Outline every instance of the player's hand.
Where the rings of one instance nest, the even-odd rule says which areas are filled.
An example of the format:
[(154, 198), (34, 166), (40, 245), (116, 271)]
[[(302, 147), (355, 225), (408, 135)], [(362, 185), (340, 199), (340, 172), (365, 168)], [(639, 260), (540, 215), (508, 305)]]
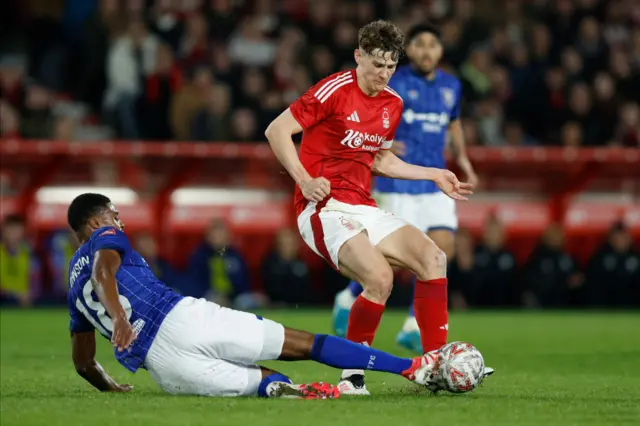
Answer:
[(114, 347), (120, 352), (129, 348), (129, 347), (137, 337), (128, 319), (124, 316), (116, 316), (113, 320), (113, 331), (111, 341)]
[(326, 178), (322, 177), (318, 177), (302, 183), (299, 185), (302, 193), (305, 198), (310, 201), (319, 202), (329, 195), (331, 188), (331, 184)]
[(400, 157), (404, 156), (406, 153), (406, 144), (400, 141), (394, 140), (394, 141), (391, 147), (391, 152), (397, 156)]
[(119, 392), (124, 393), (129, 392), (133, 390), (133, 386), (128, 384), (116, 384), (109, 388), (109, 392)]
[(471, 183), (464, 183), (459, 181), (455, 174), (448, 170), (441, 169), (443, 170), (439, 170), (439, 174), (434, 180), (438, 187), (448, 196), (453, 199), (464, 201), (468, 200), (467, 195), (471, 195), (473, 192)]
[(471, 169), (472, 170), (467, 170), (465, 173), (467, 179), (467, 183), (469, 183), (470, 184), (472, 188), (476, 188), (479, 183), (479, 179), (475, 172)]

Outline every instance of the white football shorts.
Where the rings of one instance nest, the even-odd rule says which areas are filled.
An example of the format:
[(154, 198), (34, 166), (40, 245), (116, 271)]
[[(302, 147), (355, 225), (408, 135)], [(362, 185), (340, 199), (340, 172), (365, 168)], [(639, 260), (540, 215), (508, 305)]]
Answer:
[(408, 225), (406, 221), (390, 213), (373, 206), (361, 205), (353, 205), (341, 202), (332, 198), (327, 201), (325, 206), (320, 209), (317, 203), (309, 202), (305, 209), (299, 216), (297, 220), (300, 233), (306, 244), (317, 254), (321, 256), (337, 270), (339, 264), (338, 253), (343, 244), (363, 231), (367, 231), (369, 239), (374, 246), (378, 244), (387, 236), (399, 229)]
[(376, 192), (373, 195), (379, 207), (405, 220), (419, 229), (425, 232), (432, 230), (444, 229), (454, 231), (458, 229), (458, 221), (455, 201), (440, 191), (435, 193), (421, 194), (388, 193)]
[(284, 344), (284, 327), (280, 324), (253, 314), (225, 308), (204, 299), (186, 297), (175, 306), (162, 323), (146, 357), (145, 366), (153, 379), (163, 390), (171, 394), (183, 394), (209, 396), (255, 396), (262, 378), (261, 368), (254, 363), (261, 361), (277, 359), (280, 355)]

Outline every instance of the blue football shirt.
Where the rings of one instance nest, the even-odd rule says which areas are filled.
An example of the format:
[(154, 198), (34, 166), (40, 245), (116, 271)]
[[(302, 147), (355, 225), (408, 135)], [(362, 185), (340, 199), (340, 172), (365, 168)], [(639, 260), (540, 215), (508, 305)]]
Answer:
[(157, 279), (143, 257), (132, 249), (126, 234), (113, 227), (105, 227), (95, 231), (87, 242), (80, 246), (72, 258), (69, 267), (69, 280), (68, 303), (70, 314), (70, 331), (75, 332), (86, 332), (97, 330), (110, 341), (113, 329), (112, 321), (104, 307), (99, 301), (93, 289), (91, 279), (94, 257), (97, 251), (103, 249), (112, 249), (121, 254), (122, 262), (116, 276), (120, 302), (124, 308), (134, 329), (138, 336), (129, 350), (119, 352), (114, 348), (115, 357), (124, 367), (133, 372), (144, 365), (145, 358), (162, 322), (166, 316), (183, 297)]
[[(409, 65), (398, 68), (388, 85), (404, 99), (402, 119), (396, 132), (395, 140), (405, 143), (406, 152), (402, 159), (408, 163), (428, 167), (445, 168), (446, 164), (444, 154), (446, 144), (447, 132), (449, 124), (460, 117), (461, 85), (457, 78), (441, 70), (437, 70), (434, 79), (429, 80)], [(418, 194), (439, 192), (439, 188), (433, 181), (411, 181), (387, 178), (377, 177), (375, 187), (377, 191), (384, 192)]]

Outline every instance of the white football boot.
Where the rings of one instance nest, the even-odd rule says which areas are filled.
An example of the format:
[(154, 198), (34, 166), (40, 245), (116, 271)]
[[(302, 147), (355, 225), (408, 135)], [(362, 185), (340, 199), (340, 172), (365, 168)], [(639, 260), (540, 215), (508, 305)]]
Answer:
[(370, 396), (370, 393), (367, 389), (364, 380), (364, 370), (344, 370), (337, 386), (341, 395), (354, 396)]

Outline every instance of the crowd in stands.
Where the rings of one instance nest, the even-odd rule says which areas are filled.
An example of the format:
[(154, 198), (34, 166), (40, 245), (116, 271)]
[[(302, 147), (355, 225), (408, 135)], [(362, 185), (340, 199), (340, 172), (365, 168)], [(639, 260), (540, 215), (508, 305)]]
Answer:
[[(640, 146), (640, 0), (28, 0), (3, 3), (0, 15), (0, 138), (94, 141), (109, 139), (261, 143), (266, 125), (315, 82), (336, 71), (354, 67), (353, 55), (359, 26), (378, 18), (390, 19), (404, 30), (427, 19), (439, 25), (445, 53), (441, 66), (463, 81), (462, 123), (467, 144), (491, 146)], [(640, 307), (640, 259), (633, 238), (623, 224), (613, 224), (605, 242), (584, 265), (565, 250), (562, 229), (551, 225), (528, 260), (518, 263), (506, 245), (502, 225), (493, 219), (486, 224), (484, 236), (475, 240), (463, 229), (457, 235), (455, 258), (449, 260), (450, 302), (453, 309), (484, 307)], [(298, 233), (283, 228), (259, 268), (249, 268), (241, 250), (234, 248), (234, 237), (222, 222), (213, 223), (183, 269), (159, 257), (156, 242), (149, 234), (134, 235), (135, 246), (163, 280), (182, 293), (246, 309), (258, 306), (292, 306), (331, 303), (334, 292), (345, 284), (329, 269), (320, 286), (300, 252)], [(3, 303), (21, 306), (64, 302), (69, 260), (78, 243), (66, 230), (50, 235), (44, 244), (29, 241), (21, 216), (7, 216), (0, 231), (0, 292)], [(412, 290), (406, 278), (400, 277), (390, 303), (407, 304)]]
[[(623, 224), (617, 223), (612, 226), (605, 241), (585, 265), (580, 265), (565, 248), (562, 228), (552, 225), (547, 229), (536, 248), (524, 262), (518, 262), (505, 243), (505, 234), (502, 224), (493, 217), (486, 223), (484, 235), (476, 241), (463, 229), (457, 233), (456, 254), (449, 264), (449, 301), (452, 309), (459, 310), (482, 308), (619, 308), (640, 309), (640, 257), (632, 237)], [(283, 229), (276, 236), (272, 250), (264, 255), (260, 268), (250, 269), (242, 252), (234, 247), (234, 237), (223, 221), (212, 222), (184, 268), (178, 269), (159, 255), (154, 239), (148, 234), (133, 235), (133, 244), (161, 280), (185, 295), (208, 298), (221, 304), (247, 310), (259, 307), (294, 307), (330, 304), (336, 291), (344, 288), (346, 282), (326, 265), (327, 273), (321, 274), (319, 285), (314, 285), (310, 267), (301, 255), (300, 239), (295, 231)], [(49, 236), (45, 245), (36, 251), (26, 236), (23, 218), (9, 215), (2, 224), (0, 245), (0, 296), (2, 303), (26, 307), (36, 304), (65, 303), (69, 262), (77, 246), (76, 236), (65, 230)], [(389, 305), (407, 306), (411, 295), (410, 277), (398, 277)]]
[(259, 142), (267, 123), (318, 80), (336, 71), (353, 67), (353, 51), (359, 26), (377, 18), (388, 18), (405, 30), (414, 24), (428, 20), (440, 25), (445, 52), (442, 67), (460, 77), (464, 88), (463, 123), (468, 144), (495, 146), (559, 145), (566, 146), (640, 146), (640, 2), (633, 0), (150, 0), (31, 0), (3, 4), (0, 52), (0, 126), (2, 137), (51, 138), (62, 140), (136, 139)]

